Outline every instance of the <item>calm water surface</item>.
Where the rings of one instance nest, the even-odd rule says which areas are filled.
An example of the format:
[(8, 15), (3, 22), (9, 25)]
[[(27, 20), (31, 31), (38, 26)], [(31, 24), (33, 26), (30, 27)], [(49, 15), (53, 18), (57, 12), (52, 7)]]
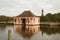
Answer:
[(8, 31), (9, 29), (12, 30), (11, 36), (11, 40), (60, 40), (60, 27), (50, 28), (49, 26), (47, 27), (41, 27), (40, 32), (37, 32), (39, 33), (32, 35), (34, 36), (28, 37), (24, 37), (20, 34), (16, 32), (13, 25), (1, 25), (0, 28), (0, 40), (8, 40)]

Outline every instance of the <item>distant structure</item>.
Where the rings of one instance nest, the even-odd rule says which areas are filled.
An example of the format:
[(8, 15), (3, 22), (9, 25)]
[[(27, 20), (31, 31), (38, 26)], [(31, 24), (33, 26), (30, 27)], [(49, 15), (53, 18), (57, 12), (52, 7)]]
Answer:
[(44, 10), (42, 8), (42, 12), (41, 16), (44, 16)]
[(23, 31), (30, 34), (31, 33), (35, 33), (39, 31), (40, 31), (40, 16), (38, 16), (34, 15), (31, 11), (24, 11), (24, 12), (14, 18), (14, 21), (15, 27), (14, 27), (17, 31), (22, 32)]

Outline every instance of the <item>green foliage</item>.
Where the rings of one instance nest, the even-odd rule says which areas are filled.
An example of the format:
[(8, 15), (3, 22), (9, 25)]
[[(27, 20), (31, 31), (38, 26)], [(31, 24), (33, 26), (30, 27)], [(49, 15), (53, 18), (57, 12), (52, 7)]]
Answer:
[(40, 18), (41, 22), (43, 22), (47, 21), (47, 20), (46, 16), (41, 16)]
[(49, 13), (44, 16), (39, 17), (41, 18), (41, 22), (60, 22), (60, 13), (57, 13), (53, 14)]
[(13, 21), (13, 18), (11, 17), (6, 16), (2, 15), (0, 17), (0, 22), (8, 22)]

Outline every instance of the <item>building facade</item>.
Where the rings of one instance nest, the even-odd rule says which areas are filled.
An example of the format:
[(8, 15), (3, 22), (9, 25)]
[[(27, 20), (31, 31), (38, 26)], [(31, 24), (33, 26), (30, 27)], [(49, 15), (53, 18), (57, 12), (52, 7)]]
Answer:
[(40, 17), (35, 15), (30, 11), (24, 11), (23, 13), (15, 17), (14, 18), (14, 24), (15, 24), (14, 28), (21, 32), (22, 31), (24, 31), (29, 33), (33, 32), (31, 33), (38, 32), (40, 29)]

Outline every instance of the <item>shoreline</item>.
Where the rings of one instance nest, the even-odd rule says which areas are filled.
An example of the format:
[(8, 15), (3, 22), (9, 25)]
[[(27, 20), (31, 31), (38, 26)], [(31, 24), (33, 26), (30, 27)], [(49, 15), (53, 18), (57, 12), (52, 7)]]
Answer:
[(40, 25), (44, 25), (53, 26), (60, 26), (60, 22), (41, 22)]
[[(60, 22), (40, 22), (40, 25), (46, 25), (50, 26), (50, 25), (52, 26), (55, 25), (53, 26), (58, 25), (60, 26)], [(14, 25), (14, 22), (0, 22), (0, 24), (10, 24)]]

